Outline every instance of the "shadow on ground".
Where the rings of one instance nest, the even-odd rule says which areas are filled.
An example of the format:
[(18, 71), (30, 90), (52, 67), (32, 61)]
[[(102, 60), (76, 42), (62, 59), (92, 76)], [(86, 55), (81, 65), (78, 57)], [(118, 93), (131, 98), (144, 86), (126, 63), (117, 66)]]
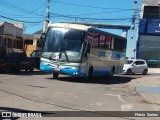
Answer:
[[(107, 77), (108, 76), (96, 77), (92, 78), (92, 80), (90, 80), (86, 81), (85, 78), (68, 77), (68, 76), (63, 77), (59, 77), (57, 80), (57, 81), (62, 81), (69, 82), (80, 83), (95, 84), (109, 84), (107, 85), (112, 84), (121, 84), (130, 82), (132, 80), (137, 78), (137, 75), (136, 77), (132, 76), (128, 76), (116, 75), (118, 76), (114, 76), (112, 79)], [(52, 80), (56, 80), (56, 79), (51, 78), (47, 78), (45, 79)]]
[[(26, 76), (39, 75), (45, 75), (50, 74), (52, 73), (47, 73), (36, 70), (37, 71), (31, 71), (33, 72), (27, 71), (21, 71), (17, 72), (7, 73), (7, 75), (13, 75)], [(0, 73), (0, 75), (3, 75), (3, 73)], [(4, 73), (4, 75), (5, 75), (5, 74)]]

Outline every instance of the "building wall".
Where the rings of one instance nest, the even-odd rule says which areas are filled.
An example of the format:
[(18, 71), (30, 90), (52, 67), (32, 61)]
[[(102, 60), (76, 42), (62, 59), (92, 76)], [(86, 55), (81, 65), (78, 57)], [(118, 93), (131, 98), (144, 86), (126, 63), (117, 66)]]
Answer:
[(23, 29), (21, 28), (16, 27), (14, 24), (6, 22), (0, 22), (1, 23), (0, 26), (0, 47), (4, 47), (8, 49), (12, 48), (21, 49), (22, 49), (22, 45), (23, 39), (22, 41), (23, 35)]
[(23, 23), (15, 22), (7, 23), (9, 22), (0, 22), (0, 47), (4, 47), (8, 49), (12, 49), (14, 48), (19, 49), (23, 49), (23, 45), (26, 51), (28, 56), (32, 53), (33, 50), (37, 49), (37, 43), (40, 37), (40, 35), (38, 34), (34, 35), (30, 34), (23, 34)]
[(137, 52), (136, 57), (138, 58), (145, 59), (149, 65), (149, 66), (154, 67), (160, 67), (160, 4), (160, 0), (143, 0), (142, 3), (141, 11), (140, 16), (139, 31), (138, 35), (139, 35), (137, 43)]
[(142, 4), (153, 6), (158, 6), (160, 4), (160, 0), (142, 0)]

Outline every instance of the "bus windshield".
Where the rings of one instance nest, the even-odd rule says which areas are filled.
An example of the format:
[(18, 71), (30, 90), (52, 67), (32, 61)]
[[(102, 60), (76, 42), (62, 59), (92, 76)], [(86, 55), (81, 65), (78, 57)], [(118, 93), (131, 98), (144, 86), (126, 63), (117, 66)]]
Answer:
[[(46, 52), (49, 54), (45, 54), (45, 57), (49, 57), (48, 58), (52, 56), (53, 60), (54, 58), (54, 57), (64, 60), (64, 61), (68, 59), (66, 57), (70, 58), (69, 59), (69, 61), (76, 61), (80, 60), (81, 55), (82, 51), (82, 47), (84, 42), (85, 34), (86, 32), (84, 31), (73, 29), (60, 28), (56, 28), (50, 27), (46, 35), (44, 48), (44, 52)], [(59, 56), (57, 57), (56, 57), (56, 53)]]

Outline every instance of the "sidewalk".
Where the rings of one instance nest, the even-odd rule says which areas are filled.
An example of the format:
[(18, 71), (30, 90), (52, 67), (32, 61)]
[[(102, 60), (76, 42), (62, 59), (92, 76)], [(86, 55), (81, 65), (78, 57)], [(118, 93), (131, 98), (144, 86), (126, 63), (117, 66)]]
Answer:
[[(139, 94), (142, 98), (144, 100), (149, 103), (156, 104), (160, 104), (160, 76), (152, 76), (146, 75), (148, 76), (144, 76), (144, 77), (133, 80), (129, 83), (127, 84), (129, 84), (129, 88), (132, 94)], [(148, 74), (156, 73), (160, 73), (160, 69), (157, 69), (149, 68), (149, 70)]]

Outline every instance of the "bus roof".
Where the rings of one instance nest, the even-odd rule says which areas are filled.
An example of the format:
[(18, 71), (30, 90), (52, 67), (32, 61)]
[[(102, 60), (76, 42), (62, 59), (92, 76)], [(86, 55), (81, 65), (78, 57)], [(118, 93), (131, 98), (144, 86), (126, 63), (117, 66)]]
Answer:
[(53, 26), (54, 27), (58, 27), (69, 28), (82, 30), (87, 31), (89, 27), (90, 29), (90, 26), (88, 26), (79, 24), (65, 23), (49, 23), (48, 27)]
[(80, 24), (76, 23), (78, 24), (74, 23), (49, 23), (48, 27), (53, 26), (51, 27), (56, 27), (69, 28), (81, 30), (85, 31), (89, 30), (93, 31), (92, 30), (96, 31), (100, 33), (106, 34), (112, 36), (116, 38), (120, 38), (126, 40), (126, 38), (122, 37), (122, 36), (111, 33), (101, 30), (94, 28), (91, 26), (84, 25)]

